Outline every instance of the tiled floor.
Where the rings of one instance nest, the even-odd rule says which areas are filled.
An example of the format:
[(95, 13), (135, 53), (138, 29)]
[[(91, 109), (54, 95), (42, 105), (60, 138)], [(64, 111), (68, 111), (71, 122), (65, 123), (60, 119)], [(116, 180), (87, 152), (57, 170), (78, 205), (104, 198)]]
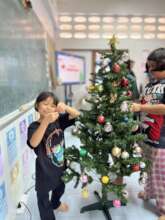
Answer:
[[(111, 217), (112, 215), (112, 220), (157, 220), (158, 218), (155, 213), (154, 201), (150, 201), (149, 203), (143, 203), (137, 196), (138, 191), (142, 188), (138, 183), (138, 174), (136, 173), (129, 177), (124, 179), (127, 184), (127, 189), (129, 193), (129, 203), (124, 207), (118, 208), (114, 208), (110, 209)], [(81, 188), (75, 189), (73, 187), (73, 182), (67, 184), (67, 185), (65, 194), (62, 199), (62, 200), (68, 203), (70, 207), (69, 213), (56, 213), (56, 220), (105, 220), (105, 218), (101, 211), (97, 211), (87, 212), (80, 215), (80, 208), (91, 203), (97, 202), (93, 194), (94, 189), (99, 191), (99, 183), (93, 183), (89, 188), (90, 195), (88, 199), (83, 199), (81, 195)], [(28, 206), (31, 212), (32, 216), (32, 220), (40, 220), (37, 205), (36, 199), (36, 195), (34, 190), (30, 191)], [(74, 137), (71, 136), (69, 132), (66, 132), (66, 141), (68, 146), (71, 146), (73, 143), (79, 145), (79, 141)], [(27, 210), (24, 215), (17, 215), (16, 220), (30, 220), (30, 216)]]

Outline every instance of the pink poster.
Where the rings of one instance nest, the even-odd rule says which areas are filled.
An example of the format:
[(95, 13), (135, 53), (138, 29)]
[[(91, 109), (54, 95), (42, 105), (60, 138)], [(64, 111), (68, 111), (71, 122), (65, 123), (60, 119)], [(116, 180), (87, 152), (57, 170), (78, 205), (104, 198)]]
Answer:
[(21, 148), (24, 148), (26, 146), (27, 136), (27, 128), (26, 119), (22, 119), (24, 120), (21, 120), (19, 124), (20, 134), (20, 140)]

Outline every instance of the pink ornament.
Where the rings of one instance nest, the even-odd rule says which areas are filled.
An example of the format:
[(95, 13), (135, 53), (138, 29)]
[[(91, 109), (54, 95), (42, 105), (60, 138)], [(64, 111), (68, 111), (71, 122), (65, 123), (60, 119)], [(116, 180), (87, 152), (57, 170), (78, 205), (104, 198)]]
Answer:
[(87, 175), (83, 175), (82, 177), (82, 181), (83, 183), (87, 183), (88, 181), (88, 176)]
[(120, 208), (121, 206), (121, 201), (116, 199), (117, 200), (113, 200), (113, 206), (116, 208)]

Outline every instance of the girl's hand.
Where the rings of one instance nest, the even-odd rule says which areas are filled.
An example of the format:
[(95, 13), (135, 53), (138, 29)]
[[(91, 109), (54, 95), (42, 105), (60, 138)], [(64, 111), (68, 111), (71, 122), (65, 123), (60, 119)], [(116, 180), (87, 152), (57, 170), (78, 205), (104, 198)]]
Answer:
[(61, 102), (59, 102), (57, 106), (56, 110), (58, 113), (62, 113), (66, 111), (67, 105), (65, 103)]
[(130, 111), (133, 112), (140, 112), (141, 110), (141, 104), (135, 103), (133, 103), (130, 108)]
[(59, 113), (57, 112), (53, 112), (55, 113), (49, 113), (45, 116), (43, 120), (44, 120), (45, 123), (49, 124), (57, 120), (59, 116)]

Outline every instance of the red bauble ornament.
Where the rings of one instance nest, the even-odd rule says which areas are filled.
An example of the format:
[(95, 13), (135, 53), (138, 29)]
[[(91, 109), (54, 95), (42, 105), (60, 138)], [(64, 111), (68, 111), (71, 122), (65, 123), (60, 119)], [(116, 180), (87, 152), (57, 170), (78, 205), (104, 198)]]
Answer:
[(105, 122), (105, 117), (102, 115), (100, 115), (100, 117), (99, 115), (97, 119), (100, 124), (104, 124)]
[(122, 87), (126, 87), (130, 84), (129, 83), (128, 79), (124, 78), (120, 81), (122, 82), (120, 83)]
[(121, 70), (121, 68), (119, 64), (115, 63), (112, 68), (112, 71), (116, 73), (119, 73)]
[(140, 170), (140, 165), (139, 164), (135, 164), (133, 165), (132, 166), (132, 171), (136, 172)]
[(127, 92), (127, 96), (131, 97), (132, 95), (132, 91), (130, 90), (128, 91)]

